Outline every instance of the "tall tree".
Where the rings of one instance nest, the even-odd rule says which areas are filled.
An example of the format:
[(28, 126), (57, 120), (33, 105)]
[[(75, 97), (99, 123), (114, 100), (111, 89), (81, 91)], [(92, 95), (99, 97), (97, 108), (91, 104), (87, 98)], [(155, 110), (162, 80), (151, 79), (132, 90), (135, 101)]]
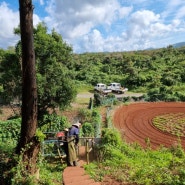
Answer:
[[(47, 28), (44, 23), (41, 23), (36, 26), (33, 31), (34, 41), (34, 46), (36, 65), (37, 95), (38, 93), (38, 124), (43, 124), (42, 119), (44, 115), (56, 110), (55, 108), (59, 108), (63, 110), (71, 104), (76, 96), (77, 93), (76, 88), (75, 77), (76, 71), (73, 65), (75, 61), (72, 61), (72, 48), (68, 44), (63, 41), (62, 36), (57, 33), (53, 30), (50, 34), (47, 32)], [(10, 57), (10, 55), (4, 55), (2, 63), (2, 70), (0, 68), (0, 72), (2, 71), (2, 75), (0, 75), (0, 83), (2, 83), (3, 91), (0, 95), (4, 100), (6, 97), (6, 102), (9, 103), (14, 102), (15, 98), (20, 99), (20, 104), (22, 99), (21, 90), (22, 79), (20, 75), (20, 71), (22, 70), (22, 59), (21, 42), (19, 41), (16, 46), (16, 53)], [(20, 28), (17, 28), (15, 33), (20, 35)]]
[(36, 166), (37, 158), (39, 150), (39, 143), (35, 136), (37, 125), (37, 87), (36, 82), (35, 59), (34, 45), (33, 36), (33, 9), (32, 0), (19, 0), (20, 12), (20, 28), (21, 32), (22, 54), (22, 115), (21, 134), (19, 142), (17, 146), (17, 153), (22, 154), (23, 158), (23, 162), (25, 166), (25, 170), (30, 174), (34, 174), (36, 170)]

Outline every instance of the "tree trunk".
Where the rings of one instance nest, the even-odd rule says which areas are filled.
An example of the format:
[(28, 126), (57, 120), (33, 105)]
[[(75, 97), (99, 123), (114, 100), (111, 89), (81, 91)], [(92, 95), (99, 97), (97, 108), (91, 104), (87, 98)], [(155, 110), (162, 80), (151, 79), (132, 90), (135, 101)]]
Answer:
[(28, 173), (33, 174), (37, 171), (36, 166), (40, 145), (35, 136), (37, 125), (37, 89), (36, 82), (35, 59), (34, 45), (33, 36), (33, 9), (32, 0), (19, 0), (20, 12), (20, 28), (21, 32), (22, 54), (22, 117), (21, 130), (21, 134), (19, 142), (17, 146), (17, 153), (23, 155), (23, 161), (25, 165), (25, 169)]

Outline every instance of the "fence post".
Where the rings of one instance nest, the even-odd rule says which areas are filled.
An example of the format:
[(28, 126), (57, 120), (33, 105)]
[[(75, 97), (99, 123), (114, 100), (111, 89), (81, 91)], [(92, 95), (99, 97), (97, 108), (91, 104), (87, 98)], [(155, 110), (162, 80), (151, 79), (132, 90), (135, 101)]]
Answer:
[(86, 140), (86, 152), (87, 164), (89, 164), (89, 142), (87, 138)]

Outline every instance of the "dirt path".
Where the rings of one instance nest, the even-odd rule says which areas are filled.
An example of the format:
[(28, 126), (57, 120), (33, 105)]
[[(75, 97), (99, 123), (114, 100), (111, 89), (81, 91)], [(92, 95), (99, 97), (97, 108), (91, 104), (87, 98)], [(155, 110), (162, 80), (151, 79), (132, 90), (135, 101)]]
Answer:
[(84, 164), (87, 164), (85, 149), (84, 145), (79, 148), (79, 157), (78, 166), (74, 167), (66, 167), (63, 173), (63, 185), (95, 185), (101, 185), (101, 183), (100, 182), (96, 182), (87, 174), (85, 172), (84, 167), (83, 169)]
[[(154, 149), (160, 146), (161, 145), (168, 147), (173, 146), (171, 145), (176, 145), (178, 141), (177, 137), (174, 136), (168, 133), (165, 133), (159, 130), (152, 125), (152, 120), (155, 116), (163, 114), (172, 113), (185, 113), (185, 103), (173, 103), (158, 102), (154, 103), (139, 103), (131, 104), (127, 106), (122, 106), (115, 111), (113, 120), (115, 127), (116, 127), (120, 130), (126, 141), (131, 143), (136, 142), (138, 142), (141, 146), (145, 147), (146, 145), (146, 139), (148, 139), (149, 138), (151, 146)], [(185, 138), (181, 137), (181, 143), (184, 148), (185, 148)]]

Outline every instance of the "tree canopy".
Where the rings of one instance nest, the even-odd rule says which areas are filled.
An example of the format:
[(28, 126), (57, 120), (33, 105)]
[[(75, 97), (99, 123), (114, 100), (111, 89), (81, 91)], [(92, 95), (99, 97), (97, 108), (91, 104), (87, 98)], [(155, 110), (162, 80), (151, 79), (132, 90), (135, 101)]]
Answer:
[[(34, 43), (36, 63), (36, 72), (38, 91), (38, 115), (40, 120), (44, 114), (48, 112), (48, 110), (54, 110), (54, 108), (58, 107), (62, 109), (66, 108), (73, 101), (77, 94), (75, 84), (73, 78), (69, 69), (68, 64), (70, 67), (70, 62), (72, 55), (72, 48), (68, 44), (63, 41), (61, 36), (53, 30), (51, 34), (47, 33), (47, 27), (41, 22), (34, 30)], [(15, 53), (11, 55), (3, 55), (3, 59), (1, 63), (1, 75), (0, 79), (3, 86), (3, 90), (2, 94), (4, 98), (5, 96), (8, 104), (9, 103), (14, 100), (13, 97), (17, 97), (21, 100), (20, 88), (21, 90), (21, 67), (20, 63), (21, 57), (21, 42), (19, 41), (16, 46)], [(19, 31), (16, 32), (19, 33)]]
[[(36, 59), (38, 88), (39, 108), (43, 114), (49, 108), (53, 109), (55, 107), (65, 108), (74, 98), (76, 94), (75, 85), (76, 84), (84, 83), (93, 86), (97, 83), (101, 82), (107, 84), (114, 82), (119, 82), (130, 91), (144, 92), (148, 94), (148, 101), (156, 101), (160, 100), (169, 101), (180, 101), (185, 99), (185, 83), (185, 47), (177, 48), (171, 46), (154, 50), (133, 51), (129, 52), (96, 53), (89, 53), (77, 54), (73, 53), (71, 46), (70, 47), (54, 29), (49, 35), (47, 32), (47, 28), (44, 23), (40, 23), (34, 30), (34, 40)], [(4, 93), (8, 98), (10, 95), (8, 91), (8, 87), (13, 92), (12, 97), (17, 97), (19, 92), (18, 88), (14, 89), (14, 86), (8, 86), (13, 82), (15, 85), (20, 83), (17, 76), (17, 80), (13, 80), (17, 75), (12, 67), (12, 61), (14, 61), (14, 65), (21, 67), (20, 64), (21, 57), (19, 53), (20, 49), (20, 45), (18, 42), (16, 49), (16, 56), (13, 56), (12, 50), (7, 56), (2, 51), (1, 58), (1, 71), (2, 71), (0, 79), (3, 85)], [(5, 73), (7, 70), (13, 77)], [(8, 55), (12, 53), (12, 57)]]

